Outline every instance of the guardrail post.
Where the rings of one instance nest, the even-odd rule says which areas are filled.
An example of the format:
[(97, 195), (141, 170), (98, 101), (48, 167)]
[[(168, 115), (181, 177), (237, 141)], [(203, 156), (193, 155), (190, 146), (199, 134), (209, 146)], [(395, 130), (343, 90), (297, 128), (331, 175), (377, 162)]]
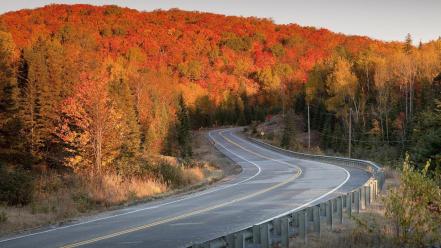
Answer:
[(302, 240), (303, 238), (304, 243), (307, 243), (307, 212), (304, 210), (303, 210), (298, 213), (299, 219), (299, 235)]
[(357, 191), (353, 192), (355, 197), (354, 201), (355, 205), (355, 210), (357, 214), (360, 212), (360, 194), (361, 190), (355, 190)]
[(367, 207), (369, 203), (369, 193), (368, 191), (369, 187), (367, 186), (363, 186), (364, 192), (364, 205), (366, 210), (367, 208)]
[(353, 192), (351, 192), (347, 194), (347, 199), (346, 204), (347, 202), (347, 207), (346, 209), (349, 217), (353, 216), (352, 215), (352, 198)]
[(229, 234), (225, 236), (225, 240), (227, 244), (228, 247), (234, 247), (235, 243), (235, 239), (234, 234)]
[(245, 248), (245, 239), (244, 232), (240, 232), (235, 235), (235, 237), (234, 248)]
[(364, 210), (366, 207), (365, 202), (366, 204), (366, 191), (365, 186), (362, 186), (360, 189), (361, 206), (360, 207), (361, 210)]
[(281, 220), (282, 219), (279, 218), (275, 219), (272, 221), (273, 223), (274, 234), (279, 235), (280, 235), (281, 231)]
[(270, 248), (270, 231), (268, 222), (260, 225), (260, 243), (262, 246), (262, 248)]
[(371, 205), (372, 199), (372, 184), (371, 181), (367, 187), (367, 194), (368, 202), (367, 200), (368, 205)]
[(253, 244), (259, 244), (260, 242), (260, 226), (256, 225), (255, 224), (252, 228)]
[(333, 207), (332, 200), (329, 200), (326, 204), (326, 217), (327, 223), (329, 226), (332, 231), (333, 213)]
[(289, 248), (289, 218), (285, 216), (281, 218), (281, 248)]
[(293, 228), (293, 234), (298, 234), (298, 226), (299, 228), (298, 221), (298, 213), (296, 212), (291, 214), (291, 225)]
[(342, 224), (343, 222), (343, 213), (342, 206), (343, 200), (341, 196), (339, 196), (336, 198), (337, 204), (337, 215), (339, 223)]
[(347, 208), (347, 195), (344, 195), (342, 196), (343, 200), (342, 198), (343, 202), (343, 209)]
[(307, 218), (309, 222), (311, 222), (315, 219), (312, 218), (314, 218), (313, 213), (313, 209), (312, 207), (308, 207), (307, 210)]
[(378, 194), (378, 181), (376, 178), (374, 181), (374, 198), (376, 201)]
[(313, 225), (315, 233), (316, 232), (320, 236), (320, 206), (314, 206), (313, 209), (313, 219), (314, 225)]
[(320, 203), (319, 207), (320, 205), (320, 215), (325, 217), (326, 215), (326, 204), (324, 203)]

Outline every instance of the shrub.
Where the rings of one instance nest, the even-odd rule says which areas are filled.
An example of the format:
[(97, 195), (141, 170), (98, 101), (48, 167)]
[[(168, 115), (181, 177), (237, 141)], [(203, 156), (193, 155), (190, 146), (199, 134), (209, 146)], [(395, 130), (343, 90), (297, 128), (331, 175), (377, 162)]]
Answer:
[(3, 223), (7, 221), (7, 216), (6, 212), (2, 210), (1, 212), (0, 210), (0, 223)]
[(437, 186), (436, 182), (427, 175), (427, 173), (430, 163), (426, 164), (425, 168), (421, 171), (414, 169), (410, 164), (408, 155), (403, 165), (403, 169), (400, 177), (401, 183), (399, 187), (392, 189), (385, 200), (386, 212), (386, 216), (390, 219), (394, 226), (397, 241), (402, 245), (414, 247), (425, 247), (429, 244), (433, 244), (441, 241), (441, 189)]
[(179, 187), (185, 185), (185, 182), (183, 174), (183, 170), (180, 166), (176, 166), (171, 164), (166, 161), (160, 161), (156, 168), (157, 170), (156, 175), (157, 173), (160, 178), (162, 178), (165, 183), (169, 186), (174, 188)]
[(3, 165), (0, 169), (0, 202), (3, 202), (9, 205), (25, 205), (29, 204), (32, 199), (33, 191), (34, 191), (33, 178), (29, 172), (21, 169), (17, 169), (11, 172), (7, 171)]

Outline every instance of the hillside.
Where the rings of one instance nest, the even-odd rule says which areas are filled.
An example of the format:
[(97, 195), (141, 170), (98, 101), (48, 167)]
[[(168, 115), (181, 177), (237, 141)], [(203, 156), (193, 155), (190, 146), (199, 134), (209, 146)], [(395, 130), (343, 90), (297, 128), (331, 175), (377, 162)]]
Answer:
[[(351, 118), (353, 133), (354, 152), (357, 156), (379, 145), (390, 147), (394, 158), (410, 148), (413, 130), (421, 130), (420, 111), (430, 107), (436, 107), (439, 96), (439, 80), (434, 79), (441, 71), (441, 40), (434, 41), (414, 47), (410, 36), (402, 43), (387, 43), (363, 37), (341, 35), (322, 29), (292, 25), (277, 25), (266, 19), (237, 17), (177, 10), (145, 12), (114, 6), (66, 5), (50, 5), (42, 8), (7, 13), (0, 16), (2, 67), (2, 159), (10, 164), (20, 164), (27, 168), (59, 168), (67, 165), (77, 171), (88, 170), (136, 174), (139, 169), (135, 169), (129, 164), (138, 164), (141, 157), (163, 154), (186, 157), (191, 155), (188, 129), (214, 125), (235, 124), (243, 125), (255, 120), (264, 120), (266, 115), (293, 110), (298, 114), (306, 114), (306, 104), (311, 106), (311, 128), (320, 132), (320, 145), (343, 153), (347, 148), (347, 130)], [(434, 155), (430, 149), (416, 151), (415, 158), (421, 161)]]

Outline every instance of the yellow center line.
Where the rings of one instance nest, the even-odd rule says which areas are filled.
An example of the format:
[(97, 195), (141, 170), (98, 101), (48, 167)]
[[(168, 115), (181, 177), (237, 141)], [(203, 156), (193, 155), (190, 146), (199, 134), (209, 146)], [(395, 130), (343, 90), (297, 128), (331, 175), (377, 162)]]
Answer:
[[(230, 201), (190, 212), (177, 216), (157, 221), (152, 223), (131, 228), (110, 234), (79, 242), (67, 245), (61, 248), (70, 248), (77, 247), (89, 244), (108, 239), (130, 233), (153, 227), (159, 225), (167, 223), (189, 217), (199, 214), (203, 213), (235, 203), (241, 201), (260, 195), (282, 186), (287, 184), (291, 182), (301, 175), (301, 170), (298, 170), (296, 174), (284, 181), (270, 187), (239, 198), (234, 199)], [(245, 148), (233, 141), (227, 138), (220, 133), (219, 134), (229, 142), (234, 144), (237, 146), (258, 156), (269, 159), (274, 160), (274, 159), (258, 154), (249, 150)]]

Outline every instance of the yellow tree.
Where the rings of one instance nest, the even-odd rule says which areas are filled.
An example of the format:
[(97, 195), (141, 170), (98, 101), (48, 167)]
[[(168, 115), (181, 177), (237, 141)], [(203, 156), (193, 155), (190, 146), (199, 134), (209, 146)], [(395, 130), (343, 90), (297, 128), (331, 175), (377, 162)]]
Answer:
[(387, 60), (382, 57), (376, 57), (375, 60), (374, 84), (376, 89), (377, 94), (376, 95), (377, 107), (379, 114), (380, 123), (381, 129), (381, 133), (386, 135), (386, 139), (389, 140), (389, 114), (391, 107), (391, 101), (393, 100), (391, 96), (392, 86), (390, 81), (391, 79), (390, 69), (389, 69)]
[(99, 76), (83, 75), (80, 83), (76, 86), (74, 95), (66, 99), (63, 103), (61, 120), (57, 130), (57, 134), (66, 145), (67, 151), (70, 155), (67, 160), (67, 165), (72, 167), (77, 171), (90, 171), (94, 174), (101, 173), (104, 169), (111, 170), (110, 166), (118, 154), (118, 149), (122, 141), (120, 135), (121, 123), (122, 118), (115, 109), (115, 105), (109, 97), (108, 84), (108, 78), (105, 73), (98, 73)]
[(355, 115), (357, 121), (360, 110), (360, 105), (357, 99), (356, 95), (358, 79), (351, 69), (351, 65), (349, 61), (342, 57), (338, 57), (335, 61), (333, 71), (328, 76), (326, 82), (328, 89), (329, 98), (326, 102), (326, 106), (328, 110), (335, 112), (340, 117), (347, 121), (349, 117), (348, 115), (350, 107), (355, 111), (356, 117)]

